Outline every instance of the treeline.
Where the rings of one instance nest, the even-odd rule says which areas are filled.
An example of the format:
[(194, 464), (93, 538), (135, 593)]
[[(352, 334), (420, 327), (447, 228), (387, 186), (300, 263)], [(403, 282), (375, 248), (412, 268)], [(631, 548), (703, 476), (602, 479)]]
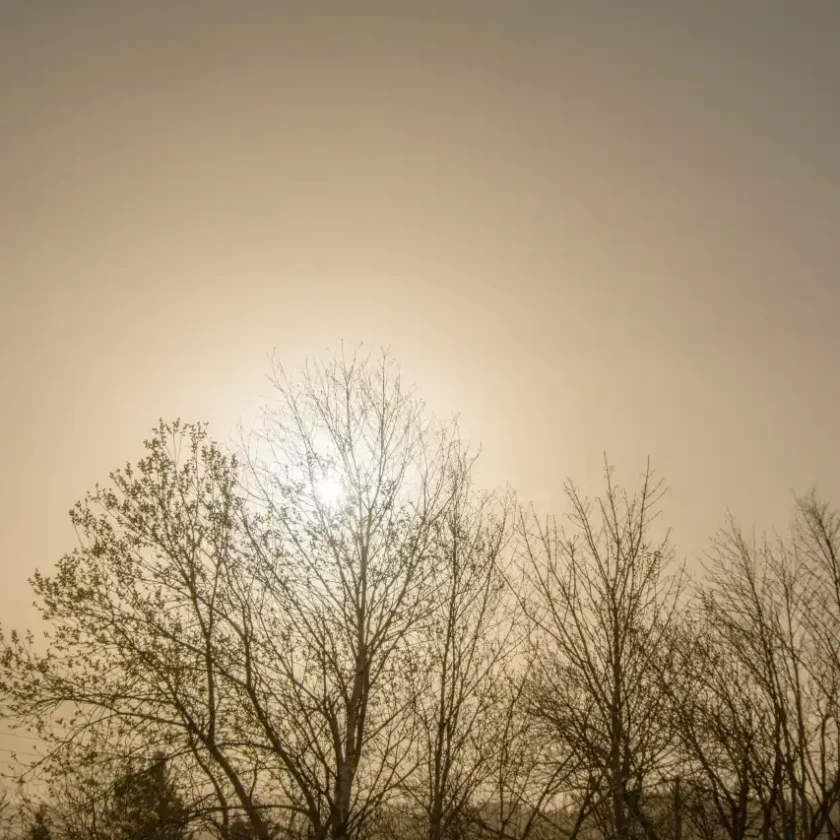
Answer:
[(275, 399), (235, 454), (211, 441), (204, 426), (160, 422), (141, 461), (116, 471), (71, 511), (79, 545), (48, 575), (36, 572), (31, 582), (48, 634), (45, 640), (10, 633), (2, 637), (1, 688), (4, 717), (45, 741), (44, 756), (23, 770), (24, 790), (41, 791), (40, 820), (52, 837), (74, 840), (158, 836), (317, 840), (575, 840), (587, 838), (812, 840), (840, 833), (840, 515), (813, 495), (796, 501), (791, 529), (772, 541), (750, 541), (731, 520), (713, 542), (697, 580), (683, 573), (657, 511), (663, 487), (648, 469), (632, 493), (619, 487), (607, 467), (602, 495), (592, 501), (568, 483), (568, 515), (544, 520), (506, 494), (482, 492), (472, 481), (475, 456), (458, 436), (457, 426), (431, 420), (388, 359), (335, 358), (293, 379), (275, 370)]

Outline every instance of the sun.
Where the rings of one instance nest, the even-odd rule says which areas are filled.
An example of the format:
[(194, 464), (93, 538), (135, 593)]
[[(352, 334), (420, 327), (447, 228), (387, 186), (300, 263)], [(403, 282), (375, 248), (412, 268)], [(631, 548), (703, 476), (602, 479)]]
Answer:
[(327, 476), (321, 479), (315, 486), (315, 495), (320, 503), (330, 508), (338, 508), (343, 504), (346, 498), (346, 492), (344, 487), (340, 481), (336, 478)]

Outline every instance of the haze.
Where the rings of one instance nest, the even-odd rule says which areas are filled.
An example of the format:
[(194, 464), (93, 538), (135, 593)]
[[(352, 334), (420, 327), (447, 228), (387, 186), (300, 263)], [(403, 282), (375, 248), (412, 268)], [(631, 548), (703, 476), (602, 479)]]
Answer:
[(840, 453), (837, 443), (840, 277), (840, 4), (829, 2), (402, 4), (46, 3), (0, 2), (0, 370), (2, 463), (0, 616), (8, 627), (31, 620), (26, 579), (36, 566), (46, 570), (75, 541), (65, 511), (111, 469), (136, 456), (157, 417), (208, 420), (216, 438), (230, 438), (266, 396), (269, 351), (291, 368), (338, 345), (387, 346), (437, 414), (461, 413), (463, 433), (484, 447), (482, 478), (490, 485), (509, 483), (544, 510), (563, 511), (562, 482), (571, 474), (587, 489), (598, 489), (604, 449), (631, 486), (648, 457), (671, 487), (664, 511), (682, 555), (697, 557), (729, 508), (746, 526), (785, 526), (793, 493), (813, 485), (837, 500)]

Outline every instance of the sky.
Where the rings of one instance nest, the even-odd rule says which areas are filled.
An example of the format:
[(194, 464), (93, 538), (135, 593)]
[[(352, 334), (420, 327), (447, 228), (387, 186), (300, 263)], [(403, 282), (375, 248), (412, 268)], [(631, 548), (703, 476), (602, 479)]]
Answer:
[(840, 503), (840, 330), (840, 4), (833, 0), (676, 3), (460, 2), (308, 3), (0, 0), (0, 623), (7, 627), (32, 623), (26, 579), (36, 567), (46, 572), (75, 542), (66, 511), (112, 469), (137, 456), (157, 417), (209, 421), (212, 435), (227, 442), (268, 396), (269, 353), (292, 369), (339, 346), (387, 347), (435, 414), (459, 413), (463, 435), (483, 448), (480, 478), (488, 487), (509, 484), (542, 511), (564, 512), (563, 483), (572, 475), (589, 494), (598, 491), (604, 451), (622, 482), (633, 486), (648, 459), (671, 489), (662, 506), (679, 554), (693, 564), (729, 509), (747, 528), (785, 527), (794, 493), (817, 487)]

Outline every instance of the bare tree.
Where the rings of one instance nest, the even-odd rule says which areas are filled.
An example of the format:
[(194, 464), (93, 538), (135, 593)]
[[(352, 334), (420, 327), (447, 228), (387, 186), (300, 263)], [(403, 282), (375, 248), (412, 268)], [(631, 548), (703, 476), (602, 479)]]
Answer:
[(736, 840), (760, 829), (761, 814), (756, 807), (755, 792), (767, 739), (767, 723), (756, 697), (756, 687), (742, 662), (732, 656), (728, 644), (716, 632), (708, 612), (704, 612), (705, 592), (699, 592), (701, 614), (698, 621), (687, 621), (678, 639), (675, 666), (665, 687), (670, 697), (672, 721), (680, 744), (683, 790), (681, 815), (695, 834), (707, 840), (719, 837), (722, 832)]
[(424, 835), (430, 840), (462, 837), (472, 814), (477, 792), (487, 781), (500, 744), (496, 727), (503, 692), (498, 684), (520, 640), (520, 626), (508, 595), (504, 573), (513, 501), (486, 496), (480, 498), (471, 490), (469, 461), (455, 462), (449, 477), (451, 504), (437, 526), (435, 550), (442, 560), (435, 586), (434, 603), (423, 642), (416, 647), (419, 681), (414, 702), (418, 769), (405, 788), (424, 814)]
[(840, 667), (836, 656), (840, 611), (833, 575), (840, 540), (836, 515), (812, 497), (798, 502), (796, 518), (789, 538), (762, 541), (748, 540), (732, 519), (714, 542), (703, 600), (709, 644), (717, 656), (707, 659), (705, 681), (709, 689), (696, 701), (705, 726), (705, 742), (691, 742), (693, 754), (703, 768), (706, 782), (730, 836), (740, 839), (752, 825), (765, 837), (814, 839), (834, 824), (840, 793)]
[(672, 552), (667, 535), (654, 541), (651, 528), (662, 489), (647, 469), (639, 493), (632, 497), (613, 484), (611, 467), (606, 467), (606, 494), (592, 504), (571, 484), (566, 485), (571, 508), (569, 531), (551, 521), (541, 527), (534, 517), (522, 521), (523, 553), (527, 593), (521, 598), (531, 624), (530, 678), (526, 693), (527, 709), (542, 723), (545, 733), (582, 758), (577, 797), (601, 820), (605, 835), (625, 840), (641, 828), (649, 837), (658, 835), (645, 810), (642, 795), (665, 780), (674, 742), (667, 714), (667, 695), (660, 688), (661, 675), (670, 666), (672, 632), (682, 579), (665, 575)]
[[(490, 727), (497, 747), (491, 755), (491, 770), (481, 788), (476, 793), (471, 814), (471, 825), (476, 836), (496, 840), (546, 840), (561, 837), (565, 840), (575, 840), (589, 811), (591, 795), (576, 796), (576, 782), (582, 770), (578, 756), (563, 743), (546, 736), (546, 729), (542, 721), (529, 712), (524, 695), (530, 684), (530, 676), (520, 654), (509, 663), (501, 680), (503, 699), (494, 709), (494, 724)], [(590, 784), (587, 789), (594, 791), (594, 786)]]
[(358, 833), (369, 817), (398, 788), (410, 766), (413, 647), (428, 628), (446, 562), (437, 539), (454, 499), (453, 475), (463, 483), (470, 463), (462, 458), (453, 427), (442, 427), (423, 418), (422, 407), (406, 389), (388, 358), (373, 361), (341, 358), (309, 368), (302, 382), (296, 384), (279, 369), (274, 377), (278, 406), (268, 411), (251, 460), (254, 495), (267, 514), (266, 541), (253, 541), (255, 574), (266, 596), (251, 620), (263, 645), (248, 644), (251, 677), (245, 685), (251, 712), (277, 750), (284, 750), (289, 776), (295, 781), (314, 836), (346, 837)]

